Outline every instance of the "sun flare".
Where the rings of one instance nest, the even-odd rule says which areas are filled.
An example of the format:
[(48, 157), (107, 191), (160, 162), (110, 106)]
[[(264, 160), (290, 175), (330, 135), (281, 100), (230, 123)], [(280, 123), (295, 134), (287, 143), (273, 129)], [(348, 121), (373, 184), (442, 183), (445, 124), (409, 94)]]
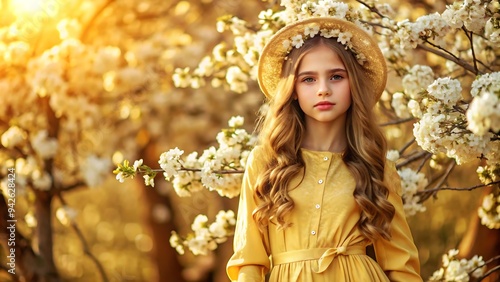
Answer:
[(13, 13), (19, 16), (24, 15), (33, 15), (39, 13), (43, 13), (49, 16), (53, 16), (59, 10), (60, 2), (62, 0), (11, 0), (10, 5), (12, 9)]

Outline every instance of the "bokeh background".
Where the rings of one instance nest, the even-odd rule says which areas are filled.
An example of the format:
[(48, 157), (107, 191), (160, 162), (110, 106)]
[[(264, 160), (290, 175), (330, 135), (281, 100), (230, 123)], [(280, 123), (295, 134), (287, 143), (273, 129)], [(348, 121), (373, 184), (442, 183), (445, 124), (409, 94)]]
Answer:
[[(231, 116), (239, 115), (245, 117), (245, 129), (251, 133), (263, 98), (256, 83), (251, 83), (243, 95), (225, 88), (202, 84), (186, 88), (174, 87), (172, 76), (176, 68), (194, 68), (220, 42), (231, 42), (230, 34), (216, 32), (216, 22), (219, 17), (229, 14), (255, 22), (260, 11), (277, 6), (278, 2), (254, 0), (126, 0), (0, 0), (0, 133), (15, 123), (27, 131), (20, 134), (14, 149), (3, 143), (0, 157), (3, 167), (16, 167), (16, 198), (15, 213), (17, 221), (16, 241), (18, 245), (17, 270), (32, 281), (228, 281), (224, 269), (233, 247), (230, 239), (208, 256), (178, 255), (169, 243), (170, 232), (188, 233), (194, 217), (202, 212), (212, 218), (219, 209), (237, 209), (237, 199), (220, 198), (215, 192), (203, 191), (188, 198), (179, 198), (169, 184), (158, 177), (155, 187), (146, 187), (141, 178), (119, 184), (112, 172), (114, 167), (125, 159), (132, 160), (142, 158), (146, 164), (156, 168), (161, 152), (177, 147), (189, 152), (200, 151), (215, 144), (215, 137)], [(424, 203), (427, 211), (408, 218), (419, 251), (423, 278), (429, 277), (441, 266), (441, 256), (450, 249), (461, 247), (465, 254), (475, 254), (473, 241), (491, 242), (490, 249), (498, 247), (498, 232), (480, 233), (477, 223), (477, 212), (485, 189), (476, 189), (471, 191), (443, 191)], [(453, 2), (440, 0), (385, 0), (396, 8), (398, 17), (411, 19), (443, 9)], [(451, 187), (469, 187), (480, 183), (475, 172), (478, 162), (456, 168), (446, 184)], [(412, 133), (412, 124), (386, 128), (393, 146), (401, 146)], [(22, 281), (21, 276), (10, 275), (5, 264), (8, 250), (2, 244), (0, 281)], [(53, 159), (41, 157), (39, 152), (51, 152), (50, 138), (57, 137), (59, 150)], [(52, 248), (53, 263), (44, 261), (37, 254), (43, 253), (43, 246)], [(32, 161), (53, 174), (47, 176), (41, 171), (33, 177)], [(27, 148), (22, 144), (36, 141), (33, 136), (39, 136), (42, 147)], [(61, 33), (79, 40), (62, 43)], [(425, 60), (424, 56), (415, 53), (416, 59)], [(398, 88), (398, 82), (391, 82), (390, 87)], [(48, 96), (57, 96), (55, 103)], [(55, 269), (59, 275), (50, 275)]]

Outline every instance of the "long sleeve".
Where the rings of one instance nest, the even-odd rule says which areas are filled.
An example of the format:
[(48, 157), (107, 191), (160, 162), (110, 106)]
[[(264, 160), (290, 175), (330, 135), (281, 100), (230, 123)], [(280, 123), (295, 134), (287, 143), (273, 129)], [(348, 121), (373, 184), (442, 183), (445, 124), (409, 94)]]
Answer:
[(414, 243), (412, 235), (405, 216), (401, 194), (401, 185), (400, 178), (396, 171), (394, 163), (388, 162), (386, 163), (385, 181), (390, 191), (388, 199), (395, 207), (395, 214), (391, 224), (391, 240), (386, 240), (382, 239), (378, 240), (374, 243), (375, 254), (378, 262), (391, 281), (402, 281), (407, 282), (418, 281), (422, 281), (420, 274), (420, 264), (418, 256), (418, 251)]
[(256, 207), (256, 203), (253, 196), (254, 192), (255, 182), (258, 176), (258, 171), (262, 166), (256, 158), (258, 147), (251, 152), (249, 157), (243, 179), (239, 202), (237, 217), (237, 221), (234, 238), (234, 253), (228, 262), (226, 268), (228, 277), (233, 281), (264, 281), (264, 276), (270, 268), (270, 262), (267, 244), (268, 240), (267, 235), (260, 232), (252, 216), (253, 211)]

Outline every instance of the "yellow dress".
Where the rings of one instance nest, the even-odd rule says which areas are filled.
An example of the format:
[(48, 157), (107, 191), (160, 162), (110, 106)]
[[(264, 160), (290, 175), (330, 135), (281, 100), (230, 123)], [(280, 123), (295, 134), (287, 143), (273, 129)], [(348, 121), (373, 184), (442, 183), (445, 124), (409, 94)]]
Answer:
[(377, 262), (365, 254), (366, 246), (371, 244), (360, 232), (356, 226), (360, 215), (360, 210), (353, 197), (355, 182), (342, 160), (340, 153), (323, 152), (301, 149), (306, 168), (303, 180), (301, 175), (292, 180), (292, 188), (302, 180), (300, 185), (289, 193), (295, 204), (294, 208), (287, 219), (292, 223), (291, 227), (279, 230), (272, 223), (267, 229), (267, 233), (261, 235), (251, 215), (256, 206), (253, 196), (255, 181), (263, 166), (261, 147), (256, 147), (250, 154), (242, 185), (234, 241), (234, 253), (227, 265), (227, 274), (232, 281), (263, 281), (270, 269), (269, 281), (289, 282), (302, 281), (315, 281), (335, 282), (350, 281), (354, 282), (401, 281), (407, 282), (421, 281), (418, 253), (405, 217), (402, 205), (400, 180), (393, 163), (387, 161), (385, 179), (390, 191), (388, 200), (394, 205), (396, 212), (391, 225), (391, 240), (379, 240), (373, 243)]

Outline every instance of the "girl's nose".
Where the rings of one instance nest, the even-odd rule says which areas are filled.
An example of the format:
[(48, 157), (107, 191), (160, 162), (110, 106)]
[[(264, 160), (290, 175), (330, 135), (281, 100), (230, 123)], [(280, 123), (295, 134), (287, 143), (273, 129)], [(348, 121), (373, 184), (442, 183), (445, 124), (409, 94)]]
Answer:
[(327, 90), (323, 90), (325, 91), (318, 91), (318, 95), (321, 96), (329, 96), (330, 94), (331, 93)]
[(319, 84), (319, 87), (317, 92), (319, 96), (327, 96), (331, 95), (331, 92), (329, 88), (328, 81), (322, 80), (321, 80)]

